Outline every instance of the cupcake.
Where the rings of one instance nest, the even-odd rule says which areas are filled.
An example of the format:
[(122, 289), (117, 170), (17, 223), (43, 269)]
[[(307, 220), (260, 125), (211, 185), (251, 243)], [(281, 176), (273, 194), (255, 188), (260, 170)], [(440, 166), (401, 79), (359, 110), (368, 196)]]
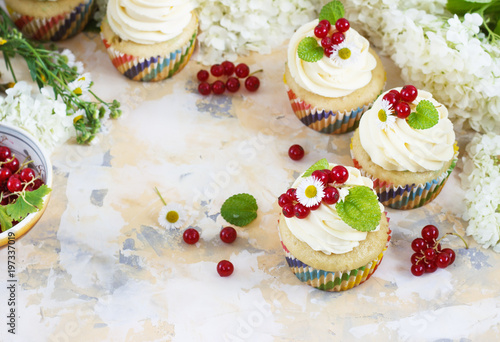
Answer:
[(324, 6), (319, 18), (300, 27), (291, 38), (289, 44), (284, 79), (291, 105), (297, 117), (307, 126), (319, 132), (332, 134), (349, 132), (356, 128), (361, 116), (381, 93), (385, 85), (386, 75), (383, 65), (379, 57), (370, 47), (369, 42), (350, 26), (348, 21), (343, 17), (344, 11), (342, 4), (338, 1), (334, 1)]
[(133, 80), (140, 81), (158, 81), (170, 77), (179, 71), (185, 66), (193, 52), (198, 29), (198, 21), (190, 1), (178, 0), (110, 0), (107, 9), (107, 15), (101, 26), (101, 36), (113, 64), (120, 73)]
[(71, 37), (82, 31), (89, 20), (92, 10), (94, 0), (6, 0), (6, 6), (15, 24), (23, 34), (30, 38), (35, 40), (52, 41), (60, 41)]
[(390, 240), (391, 232), (383, 207), (372, 188), (373, 183), (370, 179), (362, 176), (356, 168), (330, 164), (323, 158), (295, 180), (291, 188), (279, 198), (278, 202), (282, 209), (278, 225), (280, 238), (288, 265), (299, 280), (321, 290), (330, 291), (343, 291), (358, 285), (369, 279), (380, 263)]
[(372, 179), (380, 201), (386, 206), (397, 209), (410, 209), (422, 206), (433, 200), (440, 192), (456, 164), (458, 152), (453, 125), (448, 117), (448, 110), (444, 105), (435, 100), (429, 92), (417, 90), (414, 86), (408, 85), (402, 88), (395, 88), (381, 95), (375, 102), (372, 108), (363, 115), (358, 128), (353, 135), (351, 146), (351, 153), (355, 166), (360, 169), (361, 174)]

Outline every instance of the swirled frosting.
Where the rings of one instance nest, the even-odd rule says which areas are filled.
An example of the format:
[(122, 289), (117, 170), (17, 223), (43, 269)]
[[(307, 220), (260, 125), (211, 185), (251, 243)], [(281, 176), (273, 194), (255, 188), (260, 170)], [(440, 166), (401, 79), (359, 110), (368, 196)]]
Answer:
[(322, 96), (335, 98), (345, 96), (367, 85), (372, 79), (372, 71), (376, 66), (377, 63), (374, 57), (369, 53), (369, 42), (356, 31), (351, 28), (345, 33), (345, 42), (357, 46), (361, 52), (360, 56), (351, 64), (345, 67), (339, 67), (333, 60), (326, 56), (316, 62), (307, 62), (299, 58), (297, 52), (298, 46), (301, 40), (306, 37), (314, 37), (314, 29), (318, 23), (317, 19), (304, 25), (297, 30), (291, 38), (288, 48), (288, 67), (291, 74), (295, 81), (303, 88), (311, 92)]
[[(435, 100), (429, 92), (418, 90), (418, 98), (410, 105), (413, 111), (418, 103), (425, 99), (431, 101), (439, 112), (439, 120), (436, 125), (428, 129), (415, 129), (409, 126), (406, 119), (397, 119), (394, 126), (385, 130), (378, 127), (378, 113), (381, 108), (382, 94), (375, 102), (371, 109), (364, 113), (360, 122), (359, 129), (361, 145), (368, 154), (373, 162), (386, 170), (419, 172), (432, 171), (441, 169), (445, 163), (452, 159), (454, 152), (455, 135), (452, 124), (448, 117), (448, 111), (446, 107)], [(394, 88), (399, 90), (402, 88)]]
[(188, 25), (191, 19), (193, 7), (190, 1), (180, 0), (110, 0), (107, 9), (107, 19), (112, 30), (122, 39), (141, 44), (153, 44), (163, 42), (171, 39), (182, 33), (184, 28)]
[[(368, 232), (363, 232), (353, 229), (340, 218), (334, 205), (329, 205), (322, 202), (318, 209), (313, 211), (304, 219), (299, 219), (295, 217), (288, 218), (284, 217), (287, 226), (294, 236), (301, 241), (309, 245), (313, 250), (322, 252), (328, 255), (333, 254), (341, 254), (346, 253), (358, 246), (360, 242), (366, 239)], [(373, 188), (373, 182), (368, 178), (361, 176), (360, 172), (356, 168), (345, 166), (349, 172), (349, 178), (344, 185), (364, 185)], [(291, 187), (296, 188), (304, 178), (298, 177)], [(383, 205), (378, 203), (382, 212), (384, 209)], [(330, 164), (330, 168), (334, 168), (335, 164)], [(378, 225), (375, 231), (381, 228)]]

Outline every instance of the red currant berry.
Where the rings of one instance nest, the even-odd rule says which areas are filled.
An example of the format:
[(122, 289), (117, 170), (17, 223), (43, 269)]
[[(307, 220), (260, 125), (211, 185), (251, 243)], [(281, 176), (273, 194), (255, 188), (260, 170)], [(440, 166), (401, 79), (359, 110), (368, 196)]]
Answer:
[(234, 242), (237, 237), (237, 233), (235, 229), (233, 227), (229, 227), (229, 226), (223, 228), (220, 233), (220, 238), (223, 242), (227, 243), (231, 243)]
[(332, 39), (330, 39), (332, 38), (327, 36), (323, 38), (322, 37), (321, 44), (321, 45), (323, 48), (332, 47), (333, 43)]
[(345, 35), (341, 32), (334, 32), (332, 35), (332, 41), (334, 45), (337, 45), (341, 43), (345, 40)]
[(438, 238), (439, 234), (439, 232), (437, 228), (433, 225), (427, 225), (423, 228), (422, 229), (421, 234), (423, 239), (428, 243), (434, 243), (437, 238)]
[(291, 159), (296, 161), (301, 160), (304, 156), (305, 152), (301, 145), (295, 144), (289, 147), (288, 154)]
[(7, 187), (9, 191), (13, 193), (16, 192), (20, 191), (24, 188), (23, 187), (21, 180), (17, 177), (11, 176), (7, 182)]
[(211, 92), (211, 87), (209, 83), (207, 82), (203, 82), (199, 84), (198, 88), (198, 92), (203, 95), (209, 95)]
[(392, 108), (396, 108), (395, 107), (399, 101), (397, 98), (397, 97), (398, 96), (393, 93), (389, 92), (383, 96), (383, 100), (387, 100), (392, 107)]
[(185, 230), (183, 234), (183, 240), (188, 244), (194, 244), (198, 242), (199, 238), (199, 234), (197, 230), (192, 228), (189, 228)]
[(248, 76), (249, 74), (249, 68), (246, 64), (242, 63), (241, 63), (237, 65), (235, 69), (235, 73), (238, 78), (244, 78)]
[(395, 95), (397, 103), (398, 102), (402, 101), (401, 100), (401, 96), (400, 92), (395, 89), (391, 89), (388, 93), (391, 93)]
[(324, 54), (326, 57), (330, 57), (334, 51), (334, 49), (333, 45), (325, 47), (324, 48)]
[(325, 173), (321, 170), (315, 170), (312, 174), (311, 176), (315, 178), (325, 185), (328, 183), (329, 179), (329, 175)]
[(292, 204), (293, 202), (291, 198), (285, 193), (280, 195), (278, 201), (279, 206), (283, 208), (286, 204)]
[(425, 272), (425, 266), (421, 264), (415, 264), (417, 265), (412, 265), (411, 269), (411, 273), (415, 276), (420, 276), (424, 274)]
[(312, 211), (316, 210), (320, 207), (321, 203), (320, 203), (317, 204), (310, 207), (308, 208)]
[(423, 249), (427, 248), (427, 245), (424, 239), (420, 238), (417, 238), (412, 241), (411, 247), (414, 252), (420, 253), (424, 250)]
[(441, 253), (447, 253), (449, 256), (449, 265), (453, 264), (454, 261), (456, 256), (454, 250), (453, 250), (449, 248), (446, 248), (442, 250)]
[(0, 181), (3, 181), (1, 182), (8, 180), (9, 178), (12, 174), (11, 170), (7, 168), (3, 167), (0, 170)]
[(211, 67), (210, 71), (213, 76), (218, 77), (222, 76), (224, 72), (224, 70), (223, 66), (219, 64), (216, 64)]
[(328, 31), (330, 31), (331, 27), (331, 24), (329, 20), (325, 19), (324, 19), (320, 21), (318, 25), (320, 25), (324, 26), (327, 30)]
[(286, 191), (286, 195), (293, 201), (294, 201), (298, 200), (296, 198), (296, 190), (295, 188), (291, 188)]
[(197, 74), (197, 78), (200, 82), (204, 82), (208, 80), (209, 76), (209, 72), (206, 70), (201, 69)]
[(217, 266), (217, 270), (218, 274), (222, 277), (226, 277), (230, 276), (233, 272), (234, 271), (234, 267), (233, 265), (230, 261), (226, 260), (223, 260), (219, 262)]
[(225, 89), (225, 85), (223, 81), (219, 80), (216, 80), (212, 85), (212, 89), (213, 93), (219, 95), (224, 93)]
[(433, 260), (432, 262), (426, 263), (425, 266), (425, 272), (428, 273), (432, 273), (436, 271), (437, 270), (437, 266), (435, 262)]
[(331, 176), (334, 182), (338, 184), (342, 184), (346, 182), (347, 181), (349, 177), (349, 173), (347, 169), (343, 166), (342, 165), (338, 165), (333, 168), (331, 172)]
[(235, 67), (233, 63), (229, 61), (225, 61), (221, 64), (223, 68), (223, 71), (224, 75), (230, 76), (234, 73)]
[(420, 261), (421, 261), (424, 256), (420, 253), (419, 252), (412, 254), (411, 259), (411, 263), (414, 265), (421, 263)]
[(34, 170), (28, 167), (27, 167), (20, 171), (20, 178), (22, 182), (29, 182), (36, 177)]
[(348, 20), (344, 18), (340, 18), (336, 21), (335, 25), (336, 29), (340, 32), (345, 32), (349, 30), (350, 26), (350, 24)]
[(324, 191), (324, 196), (322, 200), (327, 204), (332, 205), (338, 202), (339, 198), (339, 193), (337, 188), (333, 187), (326, 187)]
[(284, 205), (282, 209), (283, 215), (288, 218), (290, 218), (294, 216), (295, 215), (294, 206), (294, 205), (290, 203), (285, 205)]
[(427, 248), (423, 250), (426, 261), (433, 261), (436, 257), (436, 251), (432, 248)]
[(9, 169), (14, 173), (18, 171), (20, 166), (18, 159), (14, 157), (9, 163), (4, 164), (4, 168), (5, 167)]
[(240, 87), (240, 83), (238, 79), (234, 77), (229, 77), (226, 83), (226, 87), (229, 92), (236, 92), (238, 91)]
[(403, 101), (411, 103), (412, 102), (416, 99), (418, 95), (418, 91), (417, 88), (412, 85), (405, 85), (401, 90), (401, 98)]
[(259, 89), (260, 83), (259, 79), (255, 76), (249, 76), (245, 81), (245, 87), (248, 91), (253, 92), (254, 92)]
[(330, 169), (325, 169), (321, 170), (321, 171), (328, 176), (327, 183), (325, 184), (332, 183), (334, 182), (332, 173)]
[(436, 263), (437, 267), (441, 268), (445, 268), (449, 265), (450, 259), (449, 253), (445, 252), (442, 252), (438, 254), (436, 258)]
[(43, 181), (39, 178), (37, 180), (36, 178), (33, 184), (33, 189), (35, 190), (39, 188), (40, 188), (41, 185), (43, 185)]
[(11, 151), (8, 147), (4, 146), (0, 146), (0, 161), (3, 162), (10, 159), (12, 156)]
[(294, 214), (297, 218), (301, 219), (305, 219), (309, 214), (310, 213), (310, 209), (299, 203), (296, 203), (294, 207)]
[(314, 35), (318, 38), (325, 38), (329, 31), (325, 26), (319, 24), (319, 25), (316, 26), (314, 30)]
[(404, 102), (400, 102), (396, 104), (395, 109), (396, 113), (398, 118), (405, 119), (410, 115), (411, 111), (411, 109), (408, 103)]

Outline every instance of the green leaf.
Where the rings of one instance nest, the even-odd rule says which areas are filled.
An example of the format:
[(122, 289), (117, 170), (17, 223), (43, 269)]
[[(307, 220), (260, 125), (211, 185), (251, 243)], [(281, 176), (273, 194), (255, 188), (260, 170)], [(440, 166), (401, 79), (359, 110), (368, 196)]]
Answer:
[(4, 206), (0, 206), (0, 221), (1, 231), (5, 231), (11, 228), (12, 228), (12, 218), (6, 213), (5, 208)]
[(323, 49), (318, 43), (315, 38), (311, 37), (306, 37), (302, 39), (298, 46), (298, 57), (303, 60), (307, 62), (314, 62), (319, 61), (323, 57), (324, 53)]
[(334, 26), (337, 20), (340, 18), (344, 17), (345, 12), (343, 4), (339, 1), (335, 0), (323, 6), (320, 12), (319, 19), (320, 21), (325, 19), (329, 21), (330, 22), (332, 26)]
[(485, 0), (481, 1), (453, 0), (448, 0), (446, 6), (447, 10), (454, 14), (461, 15), (463, 15), (470, 12), (474, 12), (481, 8), (487, 4), (492, 2), (492, 0), (489, 1)]
[(416, 108), (416, 112), (412, 112), (408, 117), (408, 122), (409, 126), (415, 129), (427, 129), (432, 127), (438, 123), (439, 119), (439, 114), (433, 103), (428, 100), (423, 100), (418, 103)]
[(234, 225), (241, 227), (247, 225), (251, 222), (257, 217), (257, 213), (258, 207), (255, 198), (251, 195), (245, 193), (241, 193), (232, 196), (226, 200), (223, 204), (221, 208), (221, 214), (224, 219), (228, 222)]
[(341, 219), (352, 228), (361, 231), (366, 232), (374, 230), (378, 226), (381, 219), (381, 212), (377, 196), (368, 186), (355, 186), (349, 190), (349, 194), (346, 196), (344, 201), (337, 202), (336, 209)]
[(13, 219), (17, 221), (20, 221), (26, 217), (29, 213), (37, 212), (43, 205), (43, 197), (49, 193), (52, 190), (45, 185), (42, 185), (41, 187), (33, 191), (27, 191), (23, 192), (22, 196), (20, 195), (15, 202), (8, 205), (4, 207), (8, 215)]
[(500, 20), (498, 20), (496, 24), (495, 28), (493, 32), (496, 34), (500, 35)]
[(319, 170), (328, 169), (329, 167), (329, 162), (327, 161), (328, 160), (324, 158), (318, 161), (305, 171), (305, 173), (301, 176), (303, 177), (307, 177), (311, 176), (314, 171)]

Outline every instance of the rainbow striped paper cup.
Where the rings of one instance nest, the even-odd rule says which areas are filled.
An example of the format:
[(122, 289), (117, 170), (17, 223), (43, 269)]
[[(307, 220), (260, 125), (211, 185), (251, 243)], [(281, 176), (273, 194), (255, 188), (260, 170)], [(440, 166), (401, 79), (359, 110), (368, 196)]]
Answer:
[(82, 31), (89, 20), (92, 12), (92, 7), (95, 0), (81, 0), (81, 2), (75, 6), (73, 10), (50, 17), (46, 17), (32, 16), (16, 12), (7, 2), (7, 8), (15, 24), (24, 35), (34, 40), (49, 41), (60, 41), (71, 37)]

